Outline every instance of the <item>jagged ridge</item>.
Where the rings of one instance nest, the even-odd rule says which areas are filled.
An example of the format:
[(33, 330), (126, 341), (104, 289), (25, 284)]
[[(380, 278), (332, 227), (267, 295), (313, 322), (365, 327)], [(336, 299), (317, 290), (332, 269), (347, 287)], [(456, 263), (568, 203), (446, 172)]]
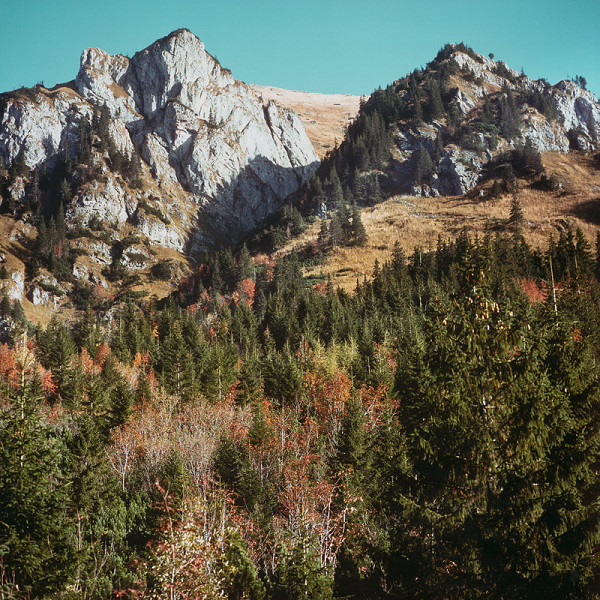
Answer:
[(567, 152), (571, 150), (590, 152), (597, 148), (600, 134), (600, 105), (592, 94), (571, 81), (562, 81), (553, 86), (544, 80), (533, 80), (501, 63), (478, 54), (463, 44), (445, 46), (425, 69), (418, 69), (383, 89), (376, 90), (365, 104), (341, 145), (323, 163), (316, 178), (306, 190), (315, 208), (332, 207), (332, 199), (339, 196), (335, 189), (338, 175), (347, 200), (367, 204), (378, 198), (382, 186), (384, 195), (399, 192), (420, 195), (461, 195), (473, 189), (484, 177), (494, 174), (495, 165), (509, 159), (511, 151), (526, 146), (538, 151)]
[[(97, 48), (83, 51), (80, 70), (74, 84), (49, 90), (39, 87), (26, 94), (18, 92), (5, 99), (0, 124), (0, 154), (9, 168), (20, 158), (27, 167), (51, 169), (69, 153), (74, 154), (78, 146), (77, 133), (83, 116), (91, 122), (105, 105), (110, 113), (109, 133), (113, 143), (125, 157), (141, 154), (144, 185), (134, 193), (116, 177), (107, 158), (97, 153), (91, 159), (100, 177), (76, 189), (67, 211), (67, 223), (86, 226), (93, 217), (120, 227), (128, 221), (156, 242), (192, 253), (231, 242), (279, 206), (283, 199), (307, 179), (319, 161), (296, 114), (270, 104), (265, 106), (249, 87), (233, 78), (205, 49), (201, 41), (189, 31), (182, 28), (129, 58), (120, 55), (112, 56)], [(160, 209), (171, 220), (170, 228), (139, 210), (140, 200), (159, 199)], [(24, 184), (9, 191), (17, 202), (24, 201)]]

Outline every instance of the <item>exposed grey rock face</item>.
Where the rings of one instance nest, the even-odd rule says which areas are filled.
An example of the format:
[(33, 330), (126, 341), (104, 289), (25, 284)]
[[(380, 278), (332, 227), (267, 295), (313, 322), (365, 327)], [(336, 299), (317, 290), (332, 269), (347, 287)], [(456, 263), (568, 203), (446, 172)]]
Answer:
[(318, 159), (297, 114), (270, 103), (265, 106), (250, 86), (238, 81), (209, 54), (200, 40), (187, 30), (178, 30), (130, 58), (110, 55), (100, 49), (89, 49), (82, 52), (80, 69), (74, 84), (51, 91), (40, 88), (29, 94), (21, 93), (9, 99), (0, 120), (0, 154), (9, 166), (21, 156), (29, 167), (54, 166), (59, 157), (76, 152), (78, 125), (84, 115), (90, 122), (105, 104), (110, 114), (109, 135), (117, 149), (125, 156), (131, 156), (137, 149), (143, 160), (142, 169), (143, 187), (159, 199), (160, 210), (171, 225), (168, 230), (151, 216), (139, 217), (137, 207), (142, 195), (106, 168), (106, 157), (97, 168), (105, 176), (80, 188), (67, 212), (67, 222), (87, 223), (95, 216), (104, 222), (121, 225), (127, 221), (137, 223), (156, 241), (177, 249), (187, 248), (193, 252), (231, 243), (278, 207), (284, 199), (308, 179), (318, 164)]
[(137, 203), (130, 194), (126, 192), (112, 175), (108, 175), (106, 181), (102, 183), (95, 181), (88, 184), (79, 192), (66, 211), (66, 215), (69, 221), (88, 226), (92, 220), (96, 219), (107, 225), (123, 226), (135, 211)]
[(8, 281), (4, 291), (6, 292), (9, 299), (13, 300), (17, 300), (21, 301), (23, 298), (25, 281), (24, 272), (19, 270), (12, 273), (11, 277)]
[(600, 135), (600, 106), (594, 96), (586, 90), (582, 90), (578, 85), (571, 81), (562, 80), (553, 87), (553, 99), (556, 105), (560, 122), (567, 131), (572, 130), (579, 130), (591, 140), (597, 140)]
[(28, 93), (18, 91), (7, 102), (3, 113), (0, 117), (0, 152), (7, 166), (13, 164), (22, 153), (25, 164), (30, 167), (46, 164), (49, 168), (53, 167), (59, 154), (67, 147), (75, 150), (77, 125), (83, 115), (90, 118), (94, 109), (69, 87), (63, 86), (53, 91), (38, 86)]
[[(542, 80), (533, 80), (509, 67), (504, 63), (479, 55), (477, 60), (460, 51), (455, 51), (450, 60), (461, 69), (470, 72), (476, 78), (475, 82), (465, 81), (458, 91), (455, 101), (462, 115), (466, 115), (473, 109), (484, 95), (492, 93), (506, 86), (512, 88), (515, 95), (521, 90), (534, 91), (546, 95), (555, 106), (558, 116), (558, 123), (550, 123), (542, 116), (537, 113), (538, 118), (529, 118), (525, 114), (524, 137), (530, 140), (539, 151), (554, 151), (567, 152), (569, 148), (568, 131), (579, 131), (591, 142), (590, 149), (600, 136), (600, 105), (594, 95), (571, 81), (563, 80), (551, 87)], [(507, 78), (499, 73), (507, 74), (512, 80)]]
[(554, 151), (564, 153), (569, 151), (570, 144), (564, 127), (556, 122), (550, 122), (538, 114), (525, 118), (522, 132), (525, 140), (530, 140), (535, 148), (542, 152)]
[(465, 151), (455, 147), (448, 147), (445, 151), (440, 162), (440, 175), (432, 186), (440, 195), (461, 195), (466, 193), (472, 189), (477, 184), (484, 161), (474, 152)]

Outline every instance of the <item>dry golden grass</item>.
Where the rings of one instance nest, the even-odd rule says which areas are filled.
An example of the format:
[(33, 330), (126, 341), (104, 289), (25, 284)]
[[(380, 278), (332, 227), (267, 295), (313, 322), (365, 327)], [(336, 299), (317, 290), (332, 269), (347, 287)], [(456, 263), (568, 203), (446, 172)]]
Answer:
[(321, 158), (338, 143), (342, 142), (347, 124), (354, 119), (358, 113), (360, 100), (360, 96), (340, 94), (325, 94), (296, 91), (272, 87), (253, 86), (256, 92), (260, 94), (265, 102), (271, 100), (282, 106), (293, 110), (298, 114), (304, 125), (308, 136), (317, 154)]
[[(382, 263), (389, 259), (395, 243), (399, 242), (407, 254), (411, 254), (415, 247), (434, 248), (439, 237), (454, 238), (464, 228), (472, 235), (483, 235), (486, 230), (505, 232), (512, 199), (509, 194), (496, 199), (479, 198), (476, 191), (468, 196), (429, 198), (406, 196), (393, 197), (375, 207), (363, 209), (361, 215), (369, 239), (366, 247), (338, 248), (329, 255), (324, 265), (306, 269), (306, 274), (330, 276), (336, 285), (348, 291), (354, 289), (357, 280), (372, 276), (375, 261)], [(567, 155), (551, 153), (544, 155), (544, 164), (548, 173), (555, 173), (564, 183), (564, 192), (544, 192), (532, 189), (526, 180), (520, 182), (519, 198), (526, 223), (522, 229), (527, 242), (535, 247), (546, 248), (551, 236), (557, 237), (568, 223), (574, 228), (579, 227), (593, 245), (600, 227), (600, 171), (589, 157), (572, 154)], [(316, 242), (320, 224), (315, 222), (301, 237), (290, 242), (281, 252), (293, 252)], [(481, 187), (484, 191), (489, 187), (488, 183)]]

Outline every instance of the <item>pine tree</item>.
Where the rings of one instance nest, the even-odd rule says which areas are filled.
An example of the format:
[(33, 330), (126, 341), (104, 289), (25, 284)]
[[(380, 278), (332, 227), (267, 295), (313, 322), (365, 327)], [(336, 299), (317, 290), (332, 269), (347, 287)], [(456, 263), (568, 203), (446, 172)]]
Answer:
[(422, 185), (428, 182), (433, 172), (433, 163), (429, 153), (421, 144), (415, 153), (414, 162), (414, 181), (416, 185)]
[(362, 222), (360, 212), (355, 204), (353, 204), (352, 209), (352, 236), (353, 244), (357, 246), (362, 246), (366, 245), (368, 239), (366, 231)]
[[(398, 577), (412, 597), (427, 597), (440, 588), (449, 596), (461, 595), (468, 589), (472, 597), (518, 598), (581, 597), (595, 567), (593, 555), (600, 539), (599, 496), (593, 467), (600, 455), (599, 409), (594, 400), (599, 394), (597, 379), (587, 371), (589, 355), (579, 335), (574, 337), (568, 324), (555, 323), (552, 310), (536, 317), (529, 306), (513, 307), (507, 301), (495, 302), (489, 299), (489, 275), (474, 263), (465, 264), (461, 295), (435, 304), (425, 327), (425, 340), (406, 346), (406, 357), (395, 381), (400, 404), (400, 421), (405, 429), (406, 467), (398, 468), (395, 497), (403, 513), (394, 544), (402, 549), (412, 566), (406, 572), (419, 572), (418, 579)], [(443, 569), (451, 560), (452, 570)], [(576, 359), (576, 346), (582, 353)]]
[(521, 228), (525, 221), (520, 202), (517, 192), (513, 192), (510, 213), (508, 222), (510, 227), (515, 233), (519, 233)]
[(68, 493), (67, 481), (62, 468), (66, 454), (63, 442), (41, 416), (41, 399), (38, 388), (27, 381), (25, 373), (32, 358), (24, 349), (20, 362), (21, 376), (19, 390), (8, 397), (8, 408), (0, 425), (0, 513), (0, 547), (2, 551), (2, 593), (12, 597), (58, 597), (66, 584), (73, 580), (76, 568), (75, 549), (70, 542), (74, 529), (72, 518), (67, 515)]

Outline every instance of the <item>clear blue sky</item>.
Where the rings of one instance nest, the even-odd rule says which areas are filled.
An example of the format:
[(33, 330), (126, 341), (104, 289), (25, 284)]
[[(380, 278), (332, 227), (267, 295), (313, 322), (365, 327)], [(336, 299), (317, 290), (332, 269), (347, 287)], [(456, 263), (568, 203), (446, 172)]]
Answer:
[(81, 52), (85, 47), (99, 47), (109, 52), (132, 55), (176, 28), (187, 27), (205, 43), (207, 49), (244, 82), (317, 92), (367, 94), (431, 60), (443, 43), (463, 41), (482, 54), (494, 53), (496, 58), (534, 78), (544, 77), (554, 83), (567, 76), (584, 75), (592, 92), (600, 95), (600, 0), (290, 0), (92, 0), (34, 0), (18, 1), (0, 0), (0, 92), (43, 81), (48, 86), (75, 78)]

